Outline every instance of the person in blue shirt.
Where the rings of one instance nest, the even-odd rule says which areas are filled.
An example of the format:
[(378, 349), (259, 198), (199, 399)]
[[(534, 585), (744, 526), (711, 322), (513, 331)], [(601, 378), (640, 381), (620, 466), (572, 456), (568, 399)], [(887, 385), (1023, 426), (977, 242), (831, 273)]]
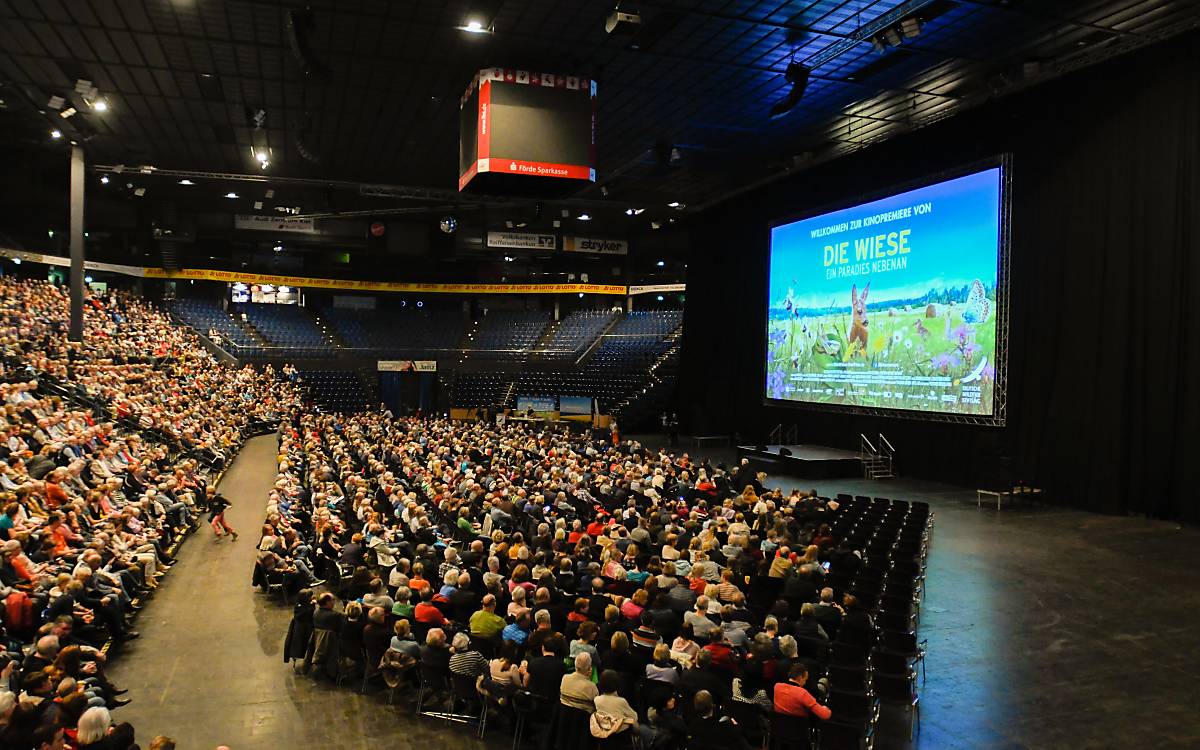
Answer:
[(520, 646), (524, 645), (529, 635), (530, 629), (530, 616), (528, 611), (518, 616), (515, 620), (504, 627), (501, 634), (503, 641), (510, 641)]

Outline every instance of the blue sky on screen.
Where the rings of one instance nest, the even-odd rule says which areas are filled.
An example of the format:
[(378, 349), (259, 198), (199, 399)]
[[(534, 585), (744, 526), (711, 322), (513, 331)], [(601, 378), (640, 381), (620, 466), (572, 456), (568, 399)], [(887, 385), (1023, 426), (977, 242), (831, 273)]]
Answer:
[[(801, 308), (849, 308), (851, 286), (856, 284), (860, 291), (871, 282), (869, 304), (923, 296), (928, 290), (964, 286), (979, 278), (989, 289), (996, 284), (999, 243), (1000, 198), (1000, 168), (996, 167), (867, 203), (776, 227), (771, 232), (770, 283), (770, 306), (778, 308), (791, 288)], [(823, 247), (848, 240), (850, 265), (855, 263), (854, 239), (904, 230), (912, 230), (907, 240), (912, 251), (904, 255), (906, 269), (827, 279)], [(813, 232), (853, 221), (926, 203), (932, 206), (931, 212), (855, 229), (849, 228), (814, 237)]]

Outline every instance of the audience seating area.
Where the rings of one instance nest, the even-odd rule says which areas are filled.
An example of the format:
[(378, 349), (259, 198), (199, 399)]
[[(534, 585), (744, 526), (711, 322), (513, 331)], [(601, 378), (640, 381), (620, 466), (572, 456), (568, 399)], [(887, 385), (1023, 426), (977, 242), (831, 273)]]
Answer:
[(506, 388), (509, 381), (505, 381), (499, 373), (460, 373), (455, 376), (453, 383), (451, 395), (451, 402), (455, 407), (464, 408), (472, 408), (499, 404), (506, 394)]
[(218, 343), (225, 348), (231, 348), (227, 345), (232, 343), (234, 350), (254, 348), (256, 343), (252, 336), (228, 313), (211, 300), (178, 298), (172, 302), (171, 309), (182, 321), (203, 335), (208, 336), (214, 329), (223, 340)]
[(285, 356), (320, 357), (333, 356), (334, 342), (306, 309), (295, 305), (284, 305), (247, 303), (235, 306), (234, 314), (245, 313), (248, 321), (263, 337), (267, 342), (266, 354), (272, 354), (274, 349)]
[(463, 314), (458, 311), (408, 308), (402, 309), (355, 310), (330, 307), (322, 309), (321, 314), (349, 347), (360, 349), (371, 349), (383, 354), (405, 354), (415, 358), (422, 356), (433, 359), (436, 354), (458, 349), (463, 336), (464, 324)]
[(310, 398), (322, 411), (354, 413), (361, 412), (370, 406), (368, 393), (359, 374), (354, 371), (320, 370), (299, 370), (297, 374), (299, 383), (308, 387)]
[(472, 359), (519, 360), (525, 359), (550, 322), (551, 316), (548, 311), (522, 311), (492, 310), (482, 317), (468, 335), (464, 346)]
[(611, 311), (575, 311), (561, 320), (541, 355), (547, 360), (566, 360), (578, 358), (583, 352), (609, 325), (619, 313)]
[[(512, 747), (595, 749), (728, 750), (893, 747), (913, 740), (920, 727), (918, 686), (924, 675), (925, 645), (917, 636), (932, 518), (928, 504), (842, 494), (835, 499), (750, 485), (754, 471), (743, 465), (731, 474), (701, 458), (687, 465), (655, 452), (626, 451), (582, 436), (555, 435), (543, 459), (509, 467), (496, 486), (519, 493), (503, 508), (486, 500), (474, 479), (492, 459), (529, 440), (529, 428), (519, 423), (473, 430), (438, 420), (409, 424), (435, 445), (452, 439), (465, 450), (450, 467), (437, 454), (403, 447), (374, 413), (348, 421), (306, 414), (280, 441), (292, 465), (326, 465), (332, 456), (345, 456), (341, 482), (307, 482), (285, 470), (278, 475), (277, 492), (298, 500), (268, 507), (268, 521), (289, 526), (304, 551), (295, 553), (271, 530), (259, 544), (281, 576), (259, 566), (254, 578), (269, 591), (302, 590), (283, 655), (299, 671), (392, 704), (403, 695), (420, 721), (448, 722), (477, 737), (511, 732)], [(346, 498), (320, 524), (348, 540), (391, 475), (370, 448), (399, 452), (406, 468), (404, 518), (373, 523), (370, 542), (324, 554), (313, 539), (301, 488)], [(604, 727), (610, 716), (636, 718), (637, 726), (596, 741), (591, 726)], [(760, 540), (748, 523), (762, 500), (770, 533)], [(559, 477), (557, 497), (544, 495), (543, 471)], [(618, 499), (611, 480), (634, 478)], [(607, 507), (629, 508), (608, 522)], [(435, 539), (449, 540), (445, 549), (430, 546)]]

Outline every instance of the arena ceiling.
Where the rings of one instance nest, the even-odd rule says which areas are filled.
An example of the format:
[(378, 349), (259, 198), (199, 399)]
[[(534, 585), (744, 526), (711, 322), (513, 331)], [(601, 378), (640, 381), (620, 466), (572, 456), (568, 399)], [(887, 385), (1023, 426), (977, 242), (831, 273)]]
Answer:
[[(761, 181), (942, 119), (975, 104), (1192, 28), (1200, 21), (1200, 3), (1153, 0), (649, 0), (619, 4), (643, 17), (635, 36), (607, 34), (604, 26), (614, 0), (316, 0), (307, 4), (281, 0), (0, 0), (0, 137), (39, 148), (83, 141), (90, 163), (257, 174), (276, 179), (385, 183), (453, 191), (456, 180), (458, 98), (475, 70), (489, 66), (582, 73), (599, 80), (598, 184), (575, 195), (581, 199), (661, 208), (672, 201), (698, 208)], [(812, 69), (804, 95), (787, 115), (771, 118), (769, 112), (792, 89), (784, 74), (792, 60)], [(311, 9), (299, 54), (289, 32), (289, 12)], [(270, 165), (261, 170), (254, 153), (266, 150)], [(463, 31), (473, 21), (490, 34)], [(52, 128), (64, 133), (56, 144), (47, 137)]]

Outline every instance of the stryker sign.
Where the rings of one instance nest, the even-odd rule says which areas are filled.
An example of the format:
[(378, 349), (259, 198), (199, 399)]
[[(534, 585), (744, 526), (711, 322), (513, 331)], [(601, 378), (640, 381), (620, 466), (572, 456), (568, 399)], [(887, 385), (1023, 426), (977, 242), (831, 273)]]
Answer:
[(589, 238), (568, 236), (564, 236), (563, 240), (564, 246), (564, 251), (608, 255), (628, 255), (628, 244), (627, 240)]

